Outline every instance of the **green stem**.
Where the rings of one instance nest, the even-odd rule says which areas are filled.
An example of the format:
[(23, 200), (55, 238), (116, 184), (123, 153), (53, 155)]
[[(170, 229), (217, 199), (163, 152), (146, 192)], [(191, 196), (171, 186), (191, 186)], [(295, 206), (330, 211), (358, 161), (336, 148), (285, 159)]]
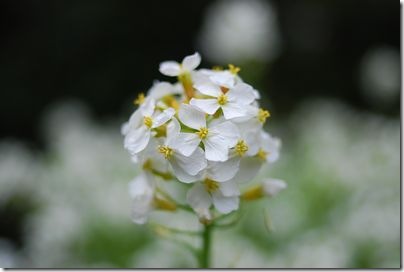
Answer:
[(200, 258), (200, 268), (209, 268), (210, 264), (210, 253), (211, 241), (212, 225), (206, 224), (202, 236), (202, 246)]

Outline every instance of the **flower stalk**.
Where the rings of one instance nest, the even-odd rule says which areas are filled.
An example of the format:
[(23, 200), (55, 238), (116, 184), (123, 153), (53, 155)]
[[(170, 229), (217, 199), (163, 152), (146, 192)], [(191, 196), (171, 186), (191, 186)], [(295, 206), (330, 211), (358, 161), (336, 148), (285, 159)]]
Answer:
[(202, 235), (202, 246), (200, 254), (200, 268), (209, 268), (210, 266), (210, 262), (211, 238), (213, 227), (213, 225), (209, 224), (208, 224), (204, 226), (204, 229)]

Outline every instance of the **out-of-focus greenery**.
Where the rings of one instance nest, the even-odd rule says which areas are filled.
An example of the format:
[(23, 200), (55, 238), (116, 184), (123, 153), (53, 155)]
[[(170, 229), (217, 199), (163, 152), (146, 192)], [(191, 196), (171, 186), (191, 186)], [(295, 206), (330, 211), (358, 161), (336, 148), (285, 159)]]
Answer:
[[(285, 123), (269, 119), (268, 130), (283, 140), (282, 158), (270, 168), (262, 169), (255, 181), (268, 177), (281, 178), (288, 182), (288, 188), (276, 197), (243, 204), (240, 221), (232, 228), (215, 230), (213, 237), (213, 266), (221, 267), (399, 267), (400, 263), (399, 121), (357, 112), (338, 102), (319, 100), (302, 104)], [(0, 266), (11, 267), (195, 267), (197, 263), (187, 249), (155, 233), (149, 225), (138, 226), (130, 222), (130, 201), (126, 185), (135, 176), (137, 171), (122, 147), (122, 141), (116, 122), (100, 125), (93, 122), (85, 107), (77, 103), (68, 103), (57, 107), (49, 113), (44, 126), (49, 144), (47, 151), (41, 154), (34, 154), (19, 143), (2, 142), (0, 163), (1, 207), (18, 212), (21, 228), (19, 245), (6, 237), (0, 239)], [(151, 221), (185, 229), (199, 227), (196, 218), (186, 213), (157, 213), (152, 216)], [(198, 241), (191, 239), (191, 243), (197, 245)]]

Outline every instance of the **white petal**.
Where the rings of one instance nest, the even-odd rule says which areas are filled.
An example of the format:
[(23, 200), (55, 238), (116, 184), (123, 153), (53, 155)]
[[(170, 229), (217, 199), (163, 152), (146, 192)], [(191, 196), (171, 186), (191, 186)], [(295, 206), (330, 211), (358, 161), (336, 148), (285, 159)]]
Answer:
[(238, 186), (236, 182), (231, 181), (227, 181), (227, 182), (220, 183), (220, 185), (219, 189), (223, 195), (223, 196), (228, 197), (234, 196), (238, 196), (240, 195), (240, 191)]
[(181, 127), (178, 121), (175, 117), (173, 117), (167, 126), (167, 135), (166, 139), (165, 144), (171, 146), (176, 140), (180, 132)]
[(233, 118), (242, 117), (246, 116), (247, 114), (246, 108), (241, 104), (238, 104), (233, 102), (229, 102), (227, 103), (220, 108), (222, 108), (224, 117), (228, 120)]
[(203, 94), (214, 97), (218, 97), (219, 95), (223, 94), (219, 86), (213, 84), (208, 82), (204, 82), (206, 83), (199, 84), (195, 84), (194, 87), (196, 89)]
[(174, 61), (167, 61), (165, 62), (161, 63), (159, 67), (159, 71), (163, 74), (167, 76), (177, 76), (181, 73), (181, 69), (180, 64)]
[(210, 196), (201, 183), (196, 183), (192, 188), (188, 190), (186, 198), (187, 198), (187, 201), (191, 207), (195, 210), (203, 210), (209, 208), (211, 205), (212, 201)]
[(174, 116), (175, 112), (176, 111), (172, 108), (169, 108), (158, 114), (153, 119), (152, 128), (154, 128), (158, 127), (162, 125), (168, 121)]
[(136, 154), (145, 149), (149, 141), (151, 135), (150, 134), (150, 130), (148, 130), (145, 126), (141, 126), (140, 128), (130, 131), (125, 137), (124, 142), (124, 146), (132, 155)]
[(138, 224), (142, 224), (146, 223), (148, 215), (152, 209), (152, 202), (154, 191), (153, 183), (152, 185), (144, 173), (133, 180), (129, 185), (129, 192), (132, 199), (132, 220)]
[(232, 197), (226, 197), (222, 195), (220, 191), (219, 191), (212, 193), (212, 197), (213, 203), (216, 209), (220, 212), (226, 214), (238, 209), (239, 205), (239, 198), (238, 196)]
[(216, 99), (198, 99), (192, 98), (190, 101), (190, 105), (194, 106), (200, 110), (206, 113), (210, 114), (214, 114), (218, 109), (220, 107)]
[(222, 162), (211, 162), (213, 161), (208, 162), (207, 175), (210, 179), (220, 182), (224, 182), (229, 180), (233, 178), (236, 174), (238, 172), (239, 168), (240, 159), (238, 157), (234, 157)]
[(126, 123), (122, 124), (121, 129), (121, 134), (124, 136), (129, 133), (129, 127), (130, 129), (129, 122), (124, 122)]
[(194, 129), (198, 130), (202, 127), (206, 127), (206, 124), (205, 113), (203, 112), (191, 105), (186, 104), (182, 104), (179, 110), (179, 111), (178, 115), (181, 122), (187, 126)]
[(151, 117), (153, 115), (155, 107), (155, 100), (153, 98), (149, 97), (148, 97), (143, 104), (142, 103), (139, 109), (143, 116), (146, 116)]
[(269, 163), (275, 162), (279, 157), (279, 150), (281, 146), (281, 142), (280, 139), (271, 136), (267, 133), (262, 131), (261, 135), (262, 139), (262, 148), (267, 152), (267, 156), (266, 158)]
[(247, 105), (252, 103), (255, 99), (254, 90), (250, 85), (243, 83), (238, 83), (234, 88), (230, 89), (228, 93), (227, 93), (229, 102), (230, 101), (235, 102), (239, 104)]
[(129, 193), (131, 197), (131, 198), (135, 198), (140, 197), (150, 198), (153, 196), (154, 188), (154, 181), (152, 176), (145, 174), (147, 173), (142, 173), (136, 177), (128, 184), (129, 188)]
[(226, 161), (228, 158), (228, 151), (229, 149), (227, 145), (222, 143), (220, 136), (214, 136), (204, 139), (203, 142), (205, 147), (205, 151), (206, 159), (210, 160), (211, 161)]
[(229, 121), (224, 121), (226, 122), (216, 123), (211, 123), (213, 124), (209, 127), (209, 131), (211, 136), (207, 138), (214, 138), (213, 141), (223, 144), (230, 148), (235, 146), (237, 142), (240, 137), (240, 134), (238, 129), (236, 125)]
[(193, 133), (179, 133), (176, 139), (171, 143), (171, 147), (173, 148), (185, 156), (189, 156), (195, 151), (199, 144), (201, 140), (200, 140), (199, 136)]
[(195, 52), (197, 53), (192, 54), (194, 55), (187, 56), (183, 59), (182, 64), (183, 68), (188, 71), (191, 71), (198, 67), (201, 61), (201, 57), (199, 53)]
[(256, 157), (245, 157), (241, 159), (238, 173), (230, 180), (239, 183), (243, 183), (251, 181), (258, 173), (262, 166), (262, 160)]
[(203, 150), (199, 147), (189, 156), (184, 156), (178, 153), (175, 153), (174, 155), (177, 162), (184, 171), (191, 175), (195, 175), (199, 173), (202, 170), (206, 168), (207, 164)]
[(182, 165), (179, 164), (178, 160), (174, 159), (172, 159), (169, 161), (175, 175), (178, 180), (184, 183), (191, 183), (202, 179), (202, 177), (201, 173), (199, 173), (195, 175), (191, 175), (186, 172)]
[(235, 80), (234, 75), (227, 71), (222, 71), (214, 73), (212, 76), (210, 76), (211, 81), (220, 86), (222, 86), (228, 88), (233, 88), (234, 86)]
[(151, 89), (149, 90), (148, 95), (148, 96), (153, 98), (157, 100), (168, 95), (177, 94), (178, 92), (178, 90), (171, 84), (167, 82), (155, 82)]
[(282, 180), (276, 179), (268, 179), (263, 181), (263, 189), (266, 195), (271, 196), (271, 197), (276, 195), (281, 191), (287, 188), (287, 184)]

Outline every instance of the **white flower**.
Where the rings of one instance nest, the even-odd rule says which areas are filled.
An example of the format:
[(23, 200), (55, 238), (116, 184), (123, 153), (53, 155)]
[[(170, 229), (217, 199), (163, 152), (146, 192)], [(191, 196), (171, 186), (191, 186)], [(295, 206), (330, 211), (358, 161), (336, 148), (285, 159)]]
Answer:
[(260, 147), (258, 151), (257, 156), (263, 160), (269, 163), (272, 163), (278, 160), (279, 156), (279, 151), (281, 146), (281, 142), (280, 139), (273, 137), (268, 133), (261, 131), (257, 140), (259, 143)]
[(239, 198), (240, 192), (235, 182), (222, 182), (220, 183), (216, 181), (208, 179), (206, 179), (201, 182), (196, 183), (187, 193), (187, 201), (191, 206), (195, 210), (207, 209), (213, 204), (216, 209), (220, 212), (226, 214), (238, 209), (239, 203)]
[(131, 182), (129, 184), (129, 193), (132, 199), (132, 220), (138, 224), (142, 224), (146, 223), (149, 214), (153, 209), (153, 203), (155, 182), (152, 175), (145, 172), (138, 176)]
[(250, 104), (255, 100), (255, 96), (252, 87), (247, 84), (243, 83), (239, 83), (233, 88), (229, 89), (226, 87), (222, 87), (213, 83), (207, 82), (206, 83), (198, 84), (194, 86), (201, 93), (210, 97), (205, 99), (198, 99), (192, 98), (189, 103), (202, 111), (209, 114), (214, 114), (220, 108), (222, 109), (225, 119), (230, 119), (238, 117), (243, 117), (247, 115), (246, 106)]
[(187, 126), (196, 130), (194, 133), (180, 133), (178, 141), (178, 149), (183, 155), (187, 156), (193, 152), (197, 148), (201, 141), (203, 142), (205, 150), (205, 155), (208, 160), (215, 161), (224, 161), (228, 159), (228, 155), (229, 149), (235, 145), (239, 135), (237, 127), (232, 123), (228, 121), (213, 121), (207, 124), (205, 113), (190, 105), (186, 104), (182, 104), (178, 113), (180, 121)]
[(228, 213), (234, 210), (238, 209), (240, 192), (236, 182), (230, 181), (238, 171), (238, 164), (239, 160), (233, 158), (225, 162), (209, 162), (207, 167), (200, 177), (202, 181), (195, 184), (187, 193), (187, 201), (195, 211), (200, 211), (208, 208), (213, 204), (218, 211), (222, 213)]
[(216, 1), (208, 8), (198, 41), (199, 45), (205, 55), (212, 61), (222, 63), (226, 63), (234, 61), (241, 62), (256, 60), (261, 62), (271, 60), (280, 53), (281, 40), (276, 12), (269, 2), (270, 1), (258, 0), (241, 1), (239, 0)]
[(184, 58), (181, 64), (175, 61), (166, 61), (160, 64), (159, 71), (163, 74), (167, 76), (178, 76), (183, 74), (192, 72), (194, 69), (198, 67), (201, 61), (201, 57), (200, 56), (197, 52), (192, 55), (188, 56)]
[(179, 136), (180, 134), (180, 125), (176, 119), (177, 118), (173, 118), (171, 122), (167, 126), (167, 136), (164, 142), (164, 145), (159, 146), (158, 150), (164, 158), (168, 161), (172, 168), (177, 178), (181, 181), (185, 183), (189, 183), (198, 180), (198, 173), (202, 171), (207, 165), (207, 162), (203, 150), (198, 146), (189, 156), (185, 156), (179, 152), (180, 146)]
[(287, 184), (282, 180), (276, 179), (267, 179), (262, 182), (263, 190), (264, 194), (268, 196), (272, 197), (276, 195), (281, 191), (287, 188)]
[(149, 98), (141, 105), (139, 109), (134, 112), (129, 121), (128, 125), (124, 125), (122, 131), (125, 135), (124, 145), (127, 150), (133, 155), (145, 149), (149, 141), (152, 134), (152, 129), (156, 128), (164, 124), (171, 119), (175, 112), (174, 108), (169, 108), (163, 111), (164, 112), (155, 111), (155, 101), (153, 98)]

